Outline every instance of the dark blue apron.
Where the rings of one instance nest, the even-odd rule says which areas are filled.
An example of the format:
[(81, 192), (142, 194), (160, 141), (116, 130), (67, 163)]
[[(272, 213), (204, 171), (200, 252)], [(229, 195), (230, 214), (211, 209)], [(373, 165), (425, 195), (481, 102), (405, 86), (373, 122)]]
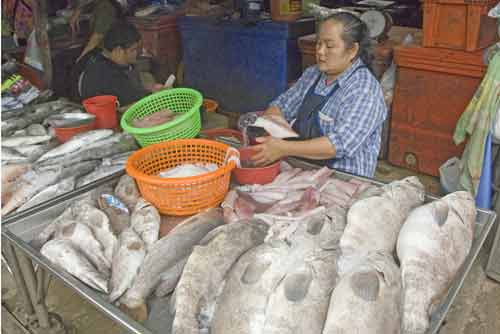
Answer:
[[(299, 108), (296, 119), (292, 127), (299, 135), (298, 140), (306, 140), (325, 136), (320, 126), (319, 113), (323, 108), (330, 98), (339, 88), (338, 81), (327, 95), (323, 96), (315, 93), (315, 89), (322, 76), (320, 73), (314, 84), (309, 89), (305, 96), (301, 105)], [(310, 160), (309, 161), (322, 165), (329, 165), (333, 160)], [(361, 65), (350, 74), (348, 78), (352, 76), (358, 70), (366, 67), (365, 65)]]

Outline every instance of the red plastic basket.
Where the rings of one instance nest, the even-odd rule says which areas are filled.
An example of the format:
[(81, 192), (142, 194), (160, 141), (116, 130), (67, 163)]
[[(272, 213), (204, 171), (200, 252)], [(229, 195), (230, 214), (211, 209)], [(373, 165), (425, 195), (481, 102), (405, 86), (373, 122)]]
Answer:
[[(280, 159), (278, 161), (268, 166), (263, 167), (247, 168), (236, 168), (233, 173), (236, 180), (239, 184), (266, 184), (272, 182), (275, 178), (280, 172)], [(250, 147), (243, 147), (239, 148), (240, 156), (241, 161), (249, 160), (254, 153), (253, 149)]]

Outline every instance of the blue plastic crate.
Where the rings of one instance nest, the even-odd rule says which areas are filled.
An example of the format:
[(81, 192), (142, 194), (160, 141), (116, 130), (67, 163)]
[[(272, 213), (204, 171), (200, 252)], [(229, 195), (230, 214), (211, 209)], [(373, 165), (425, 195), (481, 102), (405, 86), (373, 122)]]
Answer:
[(254, 25), (246, 25), (241, 21), (218, 21), (212, 18), (186, 16), (178, 18), (178, 26), (182, 36), (184, 71), (184, 85), (202, 91), (202, 95), (216, 99), (224, 111), (240, 113), (264, 109), (276, 97), (287, 89), (288, 83), (297, 79), (301, 72), (301, 54), (296, 40), (301, 36), (313, 33), (315, 28), (314, 20), (309, 18), (290, 23), (283, 22), (261, 21)]

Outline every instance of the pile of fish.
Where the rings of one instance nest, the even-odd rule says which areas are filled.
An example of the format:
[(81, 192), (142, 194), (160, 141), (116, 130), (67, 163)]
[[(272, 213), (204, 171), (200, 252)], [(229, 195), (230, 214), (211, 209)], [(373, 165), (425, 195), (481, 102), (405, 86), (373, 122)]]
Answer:
[(16, 117), (8, 116), (6, 120), (2, 120), (2, 153), (1, 157), (2, 165), (2, 216), (8, 215), (16, 210), (21, 211), (36, 205), (118, 171), (123, 170), (127, 158), (137, 147), (135, 140), (129, 134), (115, 133), (109, 129), (94, 130), (77, 134), (68, 141), (60, 145), (46, 126), (41, 123), (52, 115), (61, 116), (68, 111), (75, 112), (74, 107), (61, 107), (60, 102), (46, 105), (26, 114), (22, 113)]
[(170, 297), (171, 322), (164, 324), (175, 334), (317, 333), (422, 334), (428, 330), (430, 316), (465, 260), (472, 244), (475, 219), (475, 201), (468, 192), (457, 192), (426, 204), (424, 188), (416, 177), (410, 177), (377, 187), (357, 180), (343, 181), (334, 177), (329, 169), (303, 170), (284, 164), (280, 175), (271, 184), (236, 187), (228, 193), (222, 208), (214, 208), (185, 219), (166, 235), (159, 237), (161, 215), (140, 196), (132, 178), (124, 175), (115, 189), (97, 189), (81, 201), (71, 206), (32, 242), (49, 259), (94, 288), (109, 294), (109, 299), (138, 321), (148, 319), (148, 300), (160, 297)]

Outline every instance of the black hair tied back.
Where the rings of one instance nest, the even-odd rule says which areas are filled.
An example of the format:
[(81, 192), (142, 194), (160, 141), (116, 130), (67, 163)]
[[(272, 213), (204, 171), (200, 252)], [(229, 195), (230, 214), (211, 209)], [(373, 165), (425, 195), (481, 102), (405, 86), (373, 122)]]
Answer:
[(373, 60), (372, 41), (370, 37), (367, 25), (357, 16), (347, 11), (343, 11), (334, 14), (323, 19), (322, 22), (332, 20), (343, 24), (343, 33), (342, 38), (347, 48), (353, 48), (354, 43), (358, 43), (359, 47), (356, 57), (359, 57), (370, 69)]

